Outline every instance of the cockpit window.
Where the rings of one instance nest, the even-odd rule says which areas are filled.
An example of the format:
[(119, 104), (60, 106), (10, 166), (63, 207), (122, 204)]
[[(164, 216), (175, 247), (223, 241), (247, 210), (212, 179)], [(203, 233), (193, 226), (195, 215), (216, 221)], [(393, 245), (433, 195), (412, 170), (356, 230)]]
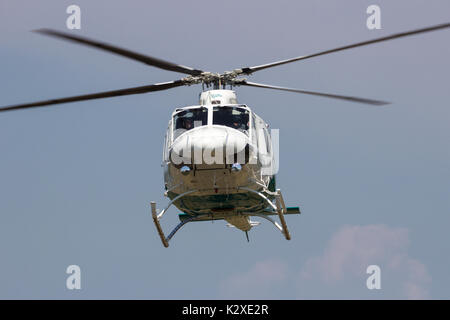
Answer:
[(249, 110), (239, 107), (223, 106), (221, 107), (213, 107), (213, 124), (218, 125), (222, 125), (230, 127), (238, 130), (248, 135), (249, 123)]
[(199, 126), (207, 125), (208, 117), (208, 112), (207, 108), (202, 107), (198, 108), (189, 109), (181, 111), (174, 115), (174, 139), (175, 139), (184, 132), (192, 129)]

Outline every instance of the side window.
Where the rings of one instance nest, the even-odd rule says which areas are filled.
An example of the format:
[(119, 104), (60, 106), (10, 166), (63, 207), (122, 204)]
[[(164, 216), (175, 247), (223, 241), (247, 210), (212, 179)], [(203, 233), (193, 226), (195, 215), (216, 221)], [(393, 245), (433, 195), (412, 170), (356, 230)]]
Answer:
[(256, 117), (254, 113), (252, 113), (251, 120), (251, 137), (252, 141), (256, 146), (258, 142), (258, 133), (256, 127)]
[(268, 152), (269, 148), (267, 145), (268, 138), (265, 124), (260, 117), (256, 115), (255, 118), (255, 133), (258, 146), (258, 149), (261, 154), (265, 154)]
[(271, 142), (270, 135), (266, 126), (264, 124), (264, 130), (263, 128), (264, 134), (264, 135), (266, 147), (267, 152), (270, 153), (271, 151)]
[(168, 126), (165, 136), (164, 144), (163, 149), (163, 162), (169, 161), (169, 158), (168, 149), (171, 143), (172, 139), (172, 120), (170, 120)]

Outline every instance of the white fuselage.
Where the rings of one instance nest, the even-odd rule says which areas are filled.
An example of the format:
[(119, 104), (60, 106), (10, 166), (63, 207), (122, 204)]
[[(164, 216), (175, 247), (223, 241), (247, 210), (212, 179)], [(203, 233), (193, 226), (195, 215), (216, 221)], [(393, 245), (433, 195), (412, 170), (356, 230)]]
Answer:
[(164, 178), (165, 182), (166, 194), (171, 199), (184, 194), (183, 198), (173, 203), (184, 212), (191, 214), (235, 214), (240, 212), (259, 211), (264, 209), (268, 205), (259, 197), (254, 195), (253, 191), (258, 192), (270, 189), (269, 185), (274, 178), (272, 146), (266, 123), (246, 106), (237, 104), (237, 100), (234, 91), (228, 90), (211, 90), (202, 93), (200, 97), (200, 105), (176, 109), (172, 115), (167, 131), (163, 155)]

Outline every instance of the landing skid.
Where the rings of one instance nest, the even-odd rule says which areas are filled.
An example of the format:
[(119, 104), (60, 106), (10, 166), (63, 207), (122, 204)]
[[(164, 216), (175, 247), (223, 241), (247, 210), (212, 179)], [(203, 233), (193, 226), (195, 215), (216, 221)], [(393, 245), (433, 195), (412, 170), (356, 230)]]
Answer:
[(280, 220), (282, 228), (281, 232), (285, 235), (286, 240), (291, 240), (291, 237), (285, 220), (284, 215), (287, 211), (283, 197), (280, 189), (277, 189), (278, 196), (276, 198), (277, 210), (278, 216)]
[(152, 201), (151, 203), (152, 217), (158, 233), (165, 248), (169, 247), (169, 242), (178, 230), (183, 226), (189, 222), (193, 221), (199, 218), (201, 216), (192, 216), (180, 222), (170, 233), (167, 237), (165, 235), (163, 231), (159, 221), (161, 216), (157, 214), (156, 203), (157, 202)]
[[(276, 205), (271, 202), (265, 195), (260, 192), (247, 188), (239, 188), (255, 193), (265, 200), (272, 209), (271, 211), (266, 211), (258, 213), (242, 213), (240, 215), (260, 217), (270, 221), (284, 236), (287, 240), (291, 240), (291, 238), (285, 219), (284, 215), (288, 213), (288, 211), (285, 205), (283, 197), (279, 189), (275, 192), (270, 194), (275, 195), (275, 201)], [(165, 235), (160, 224), (160, 221), (163, 215), (174, 202), (188, 194), (195, 192), (197, 190), (192, 190), (179, 195), (171, 201), (170, 201), (166, 208), (159, 213), (156, 207), (156, 202), (152, 201), (151, 206), (152, 217), (156, 228), (164, 247), (169, 247), (169, 242), (178, 230), (186, 224), (195, 221), (202, 221), (209, 220), (212, 214), (205, 214), (193, 216), (188, 215), (184, 215), (180, 222), (170, 233), (167, 237)], [(269, 216), (271, 215), (278, 215), (281, 225)], [(293, 213), (300, 213), (297, 207), (297, 212)], [(217, 219), (223, 219), (222, 217)]]

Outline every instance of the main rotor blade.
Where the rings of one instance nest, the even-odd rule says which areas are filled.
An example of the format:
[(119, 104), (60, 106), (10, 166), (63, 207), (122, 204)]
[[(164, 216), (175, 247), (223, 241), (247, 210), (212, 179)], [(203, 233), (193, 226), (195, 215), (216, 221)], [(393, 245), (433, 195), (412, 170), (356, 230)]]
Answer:
[(236, 82), (236, 85), (240, 85), (263, 88), (279, 90), (292, 92), (305, 94), (318, 96), (337, 99), (366, 104), (379, 106), (389, 104), (389, 102), (382, 101), (369, 99), (350, 96), (346, 96), (333, 94), (324, 93), (295, 89), (283, 87), (269, 85), (257, 83), (244, 81)]
[(0, 112), (31, 108), (73, 102), (105, 98), (129, 95), (146, 93), (156, 91), (164, 90), (176, 87), (182, 86), (186, 83), (182, 80), (173, 81), (143, 86), (103, 92), (83, 95), (48, 100), (24, 104), (0, 107)]
[(392, 35), (370, 40), (349, 45), (340, 47), (333, 49), (324, 51), (309, 55), (296, 57), (291, 59), (288, 59), (266, 64), (258, 66), (242, 68), (242, 73), (248, 75), (256, 71), (281, 65), (293, 62), (307, 59), (336, 52), (367, 45), (390, 40), (404, 37), (422, 33), (434, 31), (450, 27), (450, 23), (442, 24), (430, 27), (399, 33), (393, 34)]
[(54, 30), (48, 29), (39, 29), (33, 31), (35, 32), (67, 40), (99, 49), (110, 52), (129, 58), (142, 62), (146, 64), (166, 70), (187, 74), (195, 76), (200, 75), (203, 71), (180, 65), (157, 58), (133, 52), (129, 50), (121, 48), (105, 43), (83, 37), (70, 34)]

